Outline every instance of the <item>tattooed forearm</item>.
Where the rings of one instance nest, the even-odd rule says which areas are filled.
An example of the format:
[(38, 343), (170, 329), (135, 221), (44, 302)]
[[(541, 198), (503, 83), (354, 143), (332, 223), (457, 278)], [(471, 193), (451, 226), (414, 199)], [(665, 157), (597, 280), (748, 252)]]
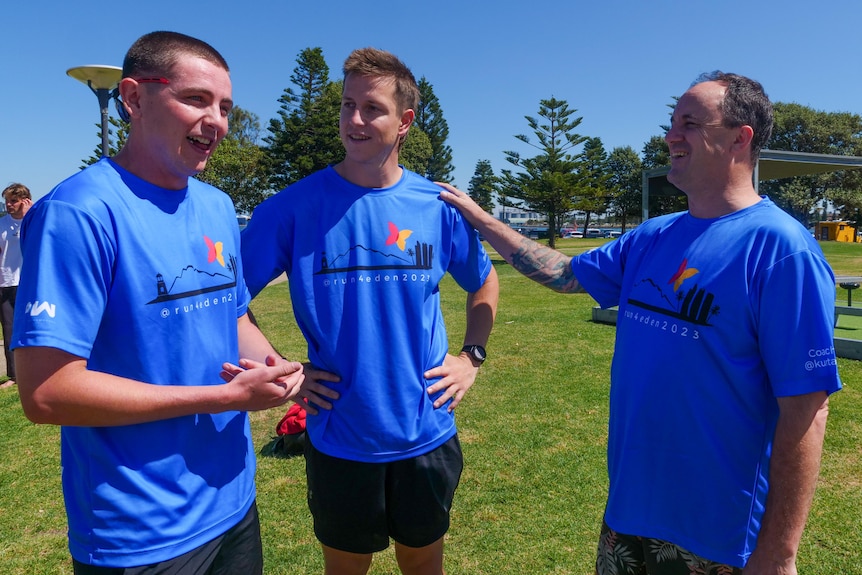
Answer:
[(555, 291), (569, 293), (583, 291), (572, 271), (570, 263), (571, 258), (555, 250), (528, 239), (524, 238), (517, 250), (512, 253), (510, 262), (515, 269), (527, 277)]

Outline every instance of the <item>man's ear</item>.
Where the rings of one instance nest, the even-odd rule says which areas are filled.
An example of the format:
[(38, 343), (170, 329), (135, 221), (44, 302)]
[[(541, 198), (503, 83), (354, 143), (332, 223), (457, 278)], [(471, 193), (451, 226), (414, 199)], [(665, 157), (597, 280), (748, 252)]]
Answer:
[(415, 118), (415, 113), (413, 109), (407, 109), (402, 113), (401, 118), (401, 124), (399, 130), (399, 135), (402, 137), (406, 136), (407, 133)]
[(754, 135), (754, 131), (752, 127), (748, 125), (744, 125), (739, 128), (735, 139), (733, 145), (736, 148), (750, 150), (751, 143)]
[(140, 115), (140, 97), (141, 95), (140, 84), (132, 78), (123, 78), (118, 85), (117, 89), (121, 99), (119, 104), (123, 106), (126, 112), (128, 119), (125, 121), (130, 121), (132, 117)]

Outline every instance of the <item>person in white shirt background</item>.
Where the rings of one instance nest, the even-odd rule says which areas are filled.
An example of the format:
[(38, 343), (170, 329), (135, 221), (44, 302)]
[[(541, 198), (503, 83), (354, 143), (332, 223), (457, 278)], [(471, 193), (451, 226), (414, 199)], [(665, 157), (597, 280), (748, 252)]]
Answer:
[(15, 366), (12, 352), (9, 348), (12, 332), (13, 316), (22, 260), (20, 244), (20, 226), (25, 215), (33, 204), (30, 191), (24, 184), (14, 183), (6, 187), (2, 193), (5, 203), (6, 215), (0, 218), (0, 319), (8, 380), (0, 384), (0, 388), (15, 385)]

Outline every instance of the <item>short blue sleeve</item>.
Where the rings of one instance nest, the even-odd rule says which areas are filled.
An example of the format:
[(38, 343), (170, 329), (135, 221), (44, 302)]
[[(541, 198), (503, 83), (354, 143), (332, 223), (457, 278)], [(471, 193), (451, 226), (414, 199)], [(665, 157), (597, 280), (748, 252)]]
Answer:
[(14, 323), (13, 347), (30, 346), (54, 347), (80, 357), (88, 357), (99, 327), (111, 282), (111, 263), (116, 255), (116, 248), (99, 223), (77, 207), (61, 201), (39, 202), (32, 208), (25, 219), (22, 231), (22, 244), (23, 262)]

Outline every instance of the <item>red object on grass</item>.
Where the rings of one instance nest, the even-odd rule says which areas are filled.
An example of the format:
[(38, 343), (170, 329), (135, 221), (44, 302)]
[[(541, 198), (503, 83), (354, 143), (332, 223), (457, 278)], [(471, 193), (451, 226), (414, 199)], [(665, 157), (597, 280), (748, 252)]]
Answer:
[(303, 432), (306, 428), (306, 411), (302, 405), (294, 403), (288, 410), (284, 417), (280, 420), (276, 427), (276, 431), (277, 435), (290, 435)]

